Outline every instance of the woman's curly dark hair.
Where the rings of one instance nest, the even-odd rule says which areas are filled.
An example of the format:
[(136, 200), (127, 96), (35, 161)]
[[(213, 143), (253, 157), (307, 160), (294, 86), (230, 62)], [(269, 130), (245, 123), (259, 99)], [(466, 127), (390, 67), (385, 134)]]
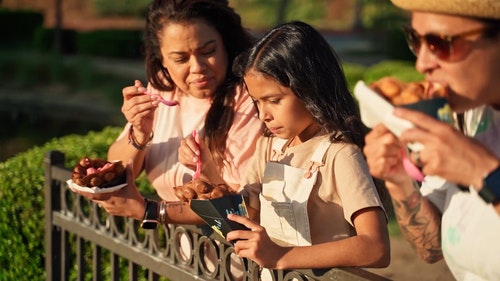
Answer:
[(227, 134), (234, 120), (234, 98), (236, 93), (235, 88), (241, 80), (233, 74), (230, 67), (236, 57), (244, 50), (250, 47), (254, 40), (253, 36), (242, 25), (240, 16), (228, 4), (227, 0), (154, 0), (150, 5), (146, 21), (145, 36), (146, 71), (149, 83), (155, 88), (164, 91), (174, 91), (175, 85), (167, 69), (163, 67), (161, 50), (161, 33), (166, 25), (173, 23), (189, 23), (197, 19), (202, 19), (217, 30), (221, 37), (227, 53), (228, 65), (225, 82), (217, 89), (212, 98), (212, 103), (205, 120), (205, 140), (215, 159), (221, 165), (226, 145)]

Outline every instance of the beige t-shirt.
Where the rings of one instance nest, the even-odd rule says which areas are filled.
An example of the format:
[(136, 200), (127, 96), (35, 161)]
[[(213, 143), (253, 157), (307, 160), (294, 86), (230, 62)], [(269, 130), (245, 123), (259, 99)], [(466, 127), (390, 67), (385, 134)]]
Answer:
[[(203, 136), (204, 121), (211, 104), (211, 99), (198, 99), (179, 91), (173, 92), (161, 92), (150, 87), (149, 91), (161, 94), (168, 100), (177, 100), (180, 105), (171, 107), (160, 104), (155, 113), (155, 118), (153, 127), (154, 135), (151, 145), (147, 148), (144, 166), (148, 179), (162, 199), (172, 201), (178, 200), (173, 191), (173, 186), (179, 186), (192, 179), (193, 171), (178, 162), (178, 150), (181, 140), (190, 135), (195, 128)], [(256, 140), (262, 135), (263, 124), (258, 118), (255, 107), (247, 91), (240, 86), (234, 99), (236, 100), (234, 122), (228, 133), (222, 178), (227, 182), (239, 184), (247, 169), (250, 157), (254, 152)], [(128, 123), (119, 138), (127, 137), (129, 125)]]
[[(308, 202), (308, 213), (310, 224), (312, 244), (317, 244), (340, 239), (355, 235), (352, 219), (352, 215), (357, 211), (369, 207), (377, 206), (383, 209), (382, 204), (362, 153), (355, 145), (342, 143), (332, 143), (327, 151), (324, 164), (319, 170), (317, 181), (312, 190)], [(260, 210), (259, 195), (262, 189), (262, 180), (266, 163), (272, 154), (272, 143), (275, 138), (262, 137), (257, 143), (255, 155), (252, 161), (252, 165), (242, 183), (243, 190), (240, 192), (249, 199), (249, 205), (253, 208)], [(310, 164), (310, 159), (319, 143), (329, 136), (325, 135), (318, 135), (299, 145), (287, 148), (284, 155), (279, 162), (295, 167), (307, 170)]]

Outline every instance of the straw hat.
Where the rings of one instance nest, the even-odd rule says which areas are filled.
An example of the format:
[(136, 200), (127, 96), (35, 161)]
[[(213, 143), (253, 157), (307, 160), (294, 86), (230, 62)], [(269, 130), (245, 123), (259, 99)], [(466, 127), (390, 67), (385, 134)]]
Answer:
[(390, 0), (398, 7), (406, 10), (419, 11), (441, 13), (463, 16), (486, 18), (495, 19), (500, 19), (500, 0)]

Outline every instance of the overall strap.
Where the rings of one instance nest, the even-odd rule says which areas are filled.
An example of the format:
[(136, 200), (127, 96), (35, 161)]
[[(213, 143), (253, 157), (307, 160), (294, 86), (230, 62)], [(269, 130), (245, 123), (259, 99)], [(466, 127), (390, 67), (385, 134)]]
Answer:
[(279, 156), (281, 156), (291, 140), (283, 139), (275, 137), (273, 141), (272, 148), (272, 153), (270, 159), (270, 161), (278, 161)]
[(310, 178), (315, 171), (319, 170), (319, 167), (323, 166), (326, 152), (330, 146), (331, 144), (330, 140), (327, 138), (323, 140), (319, 143), (319, 144), (312, 156), (310, 161), (310, 165), (308, 169), (304, 175), (305, 178)]

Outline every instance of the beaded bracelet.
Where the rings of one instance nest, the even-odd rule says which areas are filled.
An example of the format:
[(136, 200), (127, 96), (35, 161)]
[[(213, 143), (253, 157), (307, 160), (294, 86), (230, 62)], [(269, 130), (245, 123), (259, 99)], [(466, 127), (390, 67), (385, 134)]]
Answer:
[(130, 126), (128, 137), (129, 143), (130, 144), (135, 148), (138, 150), (143, 150), (149, 145), (152, 140), (154, 135), (153, 130), (148, 140), (143, 144), (139, 144), (135, 137), (133, 133), (133, 126)]

